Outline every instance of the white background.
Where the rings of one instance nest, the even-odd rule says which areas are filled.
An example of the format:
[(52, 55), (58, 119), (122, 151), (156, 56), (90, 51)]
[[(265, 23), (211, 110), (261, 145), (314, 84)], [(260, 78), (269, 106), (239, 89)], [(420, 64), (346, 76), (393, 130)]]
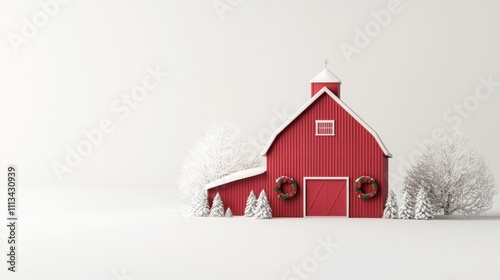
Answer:
[[(143, 201), (137, 204), (137, 195), (130, 199), (125, 188), (147, 189), (152, 195), (143, 197), (146, 201), (155, 195), (154, 188), (167, 192), (164, 207), (177, 211), (186, 202), (175, 191), (180, 162), (210, 123), (227, 119), (238, 125), (246, 136), (256, 138), (257, 148), (264, 147), (271, 128), (282, 121), (280, 115), (291, 114), (309, 99), (309, 80), (322, 70), (324, 58), (330, 59), (329, 67), (342, 81), (342, 99), (377, 131), (394, 157), (390, 162), (391, 188), (399, 192), (406, 162), (419, 150), (419, 143), (432, 137), (432, 131), (461, 121), (464, 132), (486, 157), (496, 177), (500, 179), (499, 125), (500, 86), (494, 86), (489, 97), (474, 104), (474, 93), (482, 78), (500, 82), (499, 1), (399, 1), (399, 9), (359, 52), (348, 57), (341, 50), (341, 44), (355, 45), (356, 28), (363, 30), (375, 22), (373, 14), (387, 9), (389, 1), (232, 1), (232, 10), (217, 14), (212, 1), (163, 1), (153, 0), (131, 1), (68, 1), (24, 44), (14, 47), (9, 39), (13, 33), (21, 36), (25, 17), (33, 23), (33, 16), (43, 10), (38, 1), (3, 1), (0, 8), (0, 168), (15, 163), (19, 168), (20, 186), (26, 189), (26, 215), (39, 212), (77, 211), (91, 213), (83, 199), (95, 196), (98, 189), (109, 188), (109, 198), (99, 202), (102, 211), (117, 209), (128, 211), (155, 210)], [(116, 128), (101, 143), (60, 181), (53, 170), (54, 161), (64, 165), (68, 147), (75, 148), (84, 138), (82, 131), (95, 129), (103, 118), (111, 118)], [(171, 75), (123, 120), (110, 110), (112, 103), (141, 83), (147, 72), (146, 68), (158, 66)], [(461, 118), (454, 110), (465, 103), (469, 110)], [(499, 196), (491, 214), (500, 211)], [(446, 113), (455, 117), (455, 122), (445, 118)], [(488, 227), (497, 220), (482, 221)], [(5, 181), (6, 172), (0, 172), (0, 180)]]

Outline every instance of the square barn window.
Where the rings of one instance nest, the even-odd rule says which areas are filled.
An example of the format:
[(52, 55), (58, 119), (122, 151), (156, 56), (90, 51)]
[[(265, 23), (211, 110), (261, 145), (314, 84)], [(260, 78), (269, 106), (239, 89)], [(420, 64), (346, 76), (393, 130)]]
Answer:
[(335, 121), (333, 120), (316, 120), (316, 136), (334, 136), (335, 134)]

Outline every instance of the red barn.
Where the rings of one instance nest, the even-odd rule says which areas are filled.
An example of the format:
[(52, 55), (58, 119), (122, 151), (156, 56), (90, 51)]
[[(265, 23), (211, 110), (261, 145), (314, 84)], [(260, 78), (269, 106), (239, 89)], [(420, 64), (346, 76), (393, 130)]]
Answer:
[[(206, 185), (210, 202), (219, 193), (226, 207), (230, 207), (234, 215), (243, 215), (247, 197), (252, 189), (258, 197), (262, 189), (267, 193), (274, 217), (337, 216), (368, 218), (381, 218), (388, 191), (388, 158), (392, 157), (376, 132), (340, 99), (340, 80), (326, 68), (311, 81), (311, 99), (273, 134), (263, 152), (266, 159), (266, 166), (237, 172)], [(276, 180), (283, 175), (293, 178), (299, 187), (297, 193), (289, 199), (283, 199), (275, 195)], [(363, 176), (372, 177), (378, 183), (378, 192), (369, 199), (363, 199), (355, 192), (356, 180)], [(370, 183), (363, 183), (360, 188), (365, 194), (371, 189)], [(281, 189), (286, 193), (291, 188), (290, 184), (282, 184)]]

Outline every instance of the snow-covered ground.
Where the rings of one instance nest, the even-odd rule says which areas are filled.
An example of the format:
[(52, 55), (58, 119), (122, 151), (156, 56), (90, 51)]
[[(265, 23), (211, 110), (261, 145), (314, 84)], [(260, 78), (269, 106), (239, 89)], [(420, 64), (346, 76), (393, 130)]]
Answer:
[[(19, 191), (19, 261), (17, 274), (7, 272), (5, 261), (0, 267), (0, 279), (100, 280), (217, 279), (435, 279), (443, 280), (483, 279), (500, 279), (498, 264), (500, 257), (500, 213), (490, 213), (482, 218), (468, 219), (457, 217), (427, 221), (411, 221), (372, 219), (323, 218), (258, 220), (240, 217), (230, 218), (188, 218), (181, 216), (184, 209), (176, 190), (160, 189), (31, 189)], [(5, 256), (5, 239), (6, 227), (0, 228), (1, 254)], [(2, 193), (0, 207), (5, 208), (5, 199)]]

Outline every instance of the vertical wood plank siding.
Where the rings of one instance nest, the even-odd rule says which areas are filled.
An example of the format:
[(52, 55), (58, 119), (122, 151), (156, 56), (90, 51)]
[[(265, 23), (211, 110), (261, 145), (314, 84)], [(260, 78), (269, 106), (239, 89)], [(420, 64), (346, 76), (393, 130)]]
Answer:
[[(285, 129), (278, 135), (267, 154), (267, 169), (266, 173), (253, 177), (232, 182), (209, 190), (208, 195), (210, 202), (218, 191), (226, 208), (230, 207), (235, 215), (243, 215), (247, 197), (251, 189), (258, 196), (262, 188), (266, 191), (275, 217), (303, 217), (303, 197), (302, 186), (304, 177), (349, 177), (349, 211), (350, 217), (381, 218), (388, 191), (388, 160), (375, 138), (354, 118), (327, 94), (323, 94)], [(364, 175), (373, 177), (379, 184), (379, 194), (368, 200), (359, 199), (354, 192), (354, 181), (359, 177)], [(284, 175), (294, 178), (299, 185), (299, 191), (296, 196), (288, 200), (282, 200), (275, 196), (273, 189), (276, 179)], [(335, 136), (315, 136), (315, 120), (335, 120)]]

